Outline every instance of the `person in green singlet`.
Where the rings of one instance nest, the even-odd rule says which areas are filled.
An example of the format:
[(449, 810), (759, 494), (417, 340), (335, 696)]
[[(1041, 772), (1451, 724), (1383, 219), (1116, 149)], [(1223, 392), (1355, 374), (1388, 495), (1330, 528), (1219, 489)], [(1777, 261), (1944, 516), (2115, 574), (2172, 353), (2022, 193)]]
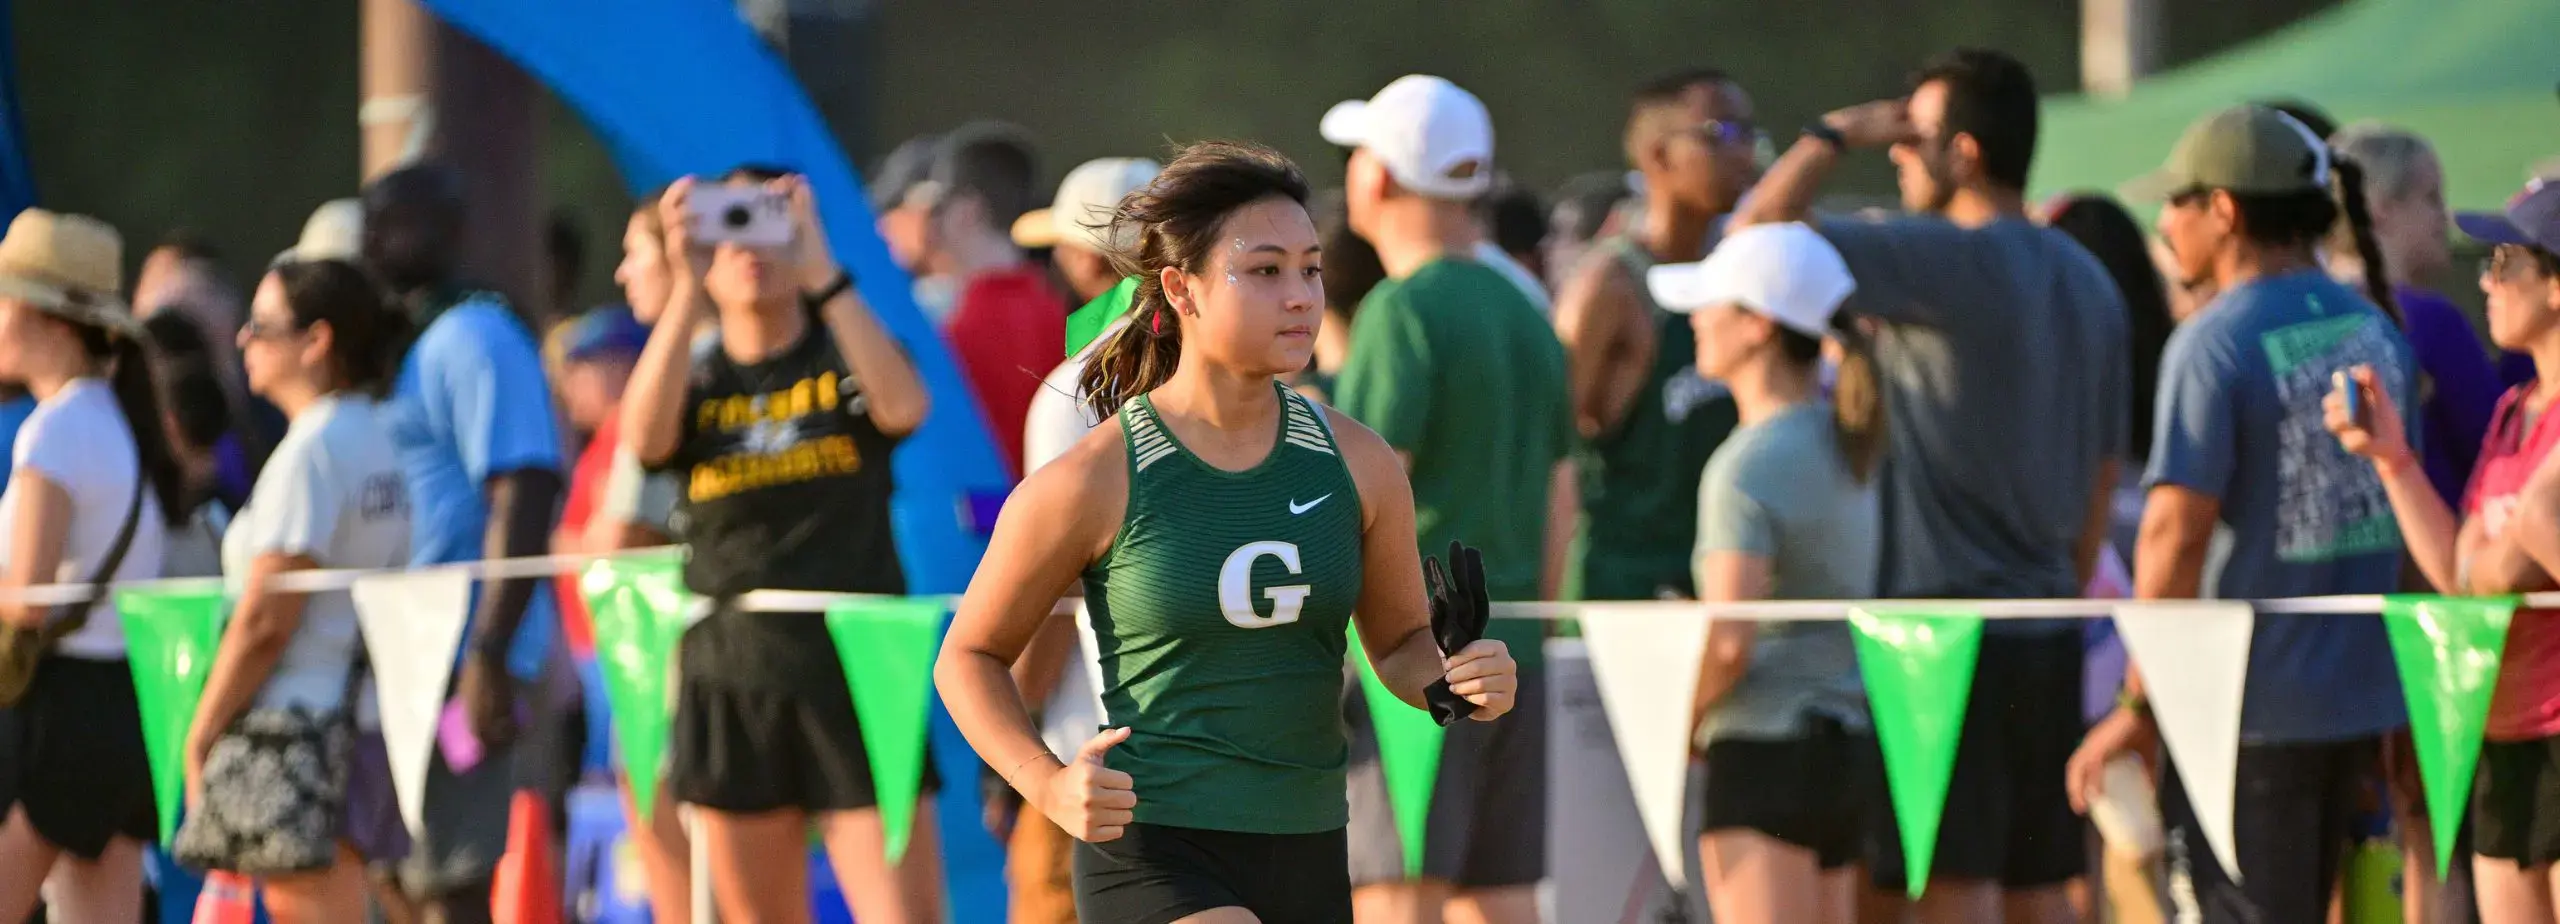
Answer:
[(1750, 98), (1728, 75), (1711, 69), (1688, 69), (1655, 80), (1638, 89), (1631, 104), (1624, 141), (1629, 162), (1644, 178), (1641, 223), (1592, 246), (1559, 294), (1555, 328), (1567, 352), (1577, 429), (1587, 444), (1579, 455), (1581, 508), (1589, 520), (1580, 591), (1584, 600), (1694, 598), (1689, 556), (1696, 530), (1697, 484), (1708, 457), (1738, 424), (1735, 404), (1727, 390), (1697, 375), (1694, 336), (1687, 319), (1658, 305), (1645, 288), (1645, 274), (1654, 264), (1697, 262), (1713, 248), (1721, 223), (1756, 177), (1755, 143), (1759, 137)]
[[(1350, 919), (1342, 679), (1351, 626), (1381, 678), (1401, 700), (1423, 709), (1426, 688), (1443, 680), (1487, 722), (1513, 709), (1519, 670), (1501, 642), (1483, 639), (1444, 656), (1430, 630), (1411, 488), (1388, 443), (1359, 423), (1281, 386), (1277, 376), (1306, 366), (1322, 319), (1321, 257), (1302, 175), (1284, 156), (1255, 145), (1211, 142), (1193, 146), (1118, 207), (1114, 227), (1134, 229), (1114, 265), (1139, 279), (1131, 321), (1100, 349), (1081, 381), (1104, 425), (1023, 482), (1006, 505), (936, 664), (936, 687), (974, 749), (1032, 804), (1077, 839), (1073, 864), (1079, 918), (1121, 924), (1316, 924)], [(1067, 756), (1044, 746), (1008, 670), (1058, 598), (1082, 577), (1107, 729)], [(1481, 572), (1460, 589), (1482, 594)]]

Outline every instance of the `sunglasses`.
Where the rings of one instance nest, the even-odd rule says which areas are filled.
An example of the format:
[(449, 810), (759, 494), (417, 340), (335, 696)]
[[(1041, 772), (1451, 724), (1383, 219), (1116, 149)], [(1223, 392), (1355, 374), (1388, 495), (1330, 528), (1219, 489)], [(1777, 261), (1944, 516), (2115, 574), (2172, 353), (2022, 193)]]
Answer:
[(1730, 145), (1755, 144), (1763, 135), (1751, 121), (1726, 119), (1709, 119), (1687, 128), (1682, 132), (1696, 137), (1711, 144)]
[(2516, 244), (2501, 244), (2492, 249), (2489, 256), (2481, 262), (2480, 269), (2482, 275), (2505, 280), (2529, 279), (2548, 271), (2548, 263), (2533, 248)]
[(253, 340), (270, 341), (287, 339), (301, 335), (310, 325), (293, 322), (280, 322), (263, 319), (252, 316), (244, 322), (241, 329), (244, 335)]

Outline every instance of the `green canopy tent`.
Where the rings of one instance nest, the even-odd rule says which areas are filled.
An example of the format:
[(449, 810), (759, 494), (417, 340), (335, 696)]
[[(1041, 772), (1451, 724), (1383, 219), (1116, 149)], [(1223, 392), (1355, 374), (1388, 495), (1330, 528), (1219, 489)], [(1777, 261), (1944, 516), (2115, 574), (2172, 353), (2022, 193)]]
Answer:
[(2514, 192), (2537, 163), (2560, 153), (2560, 55), (2551, 44), (2560, 27), (2560, 0), (2352, 0), (2232, 51), (2140, 82), (2122, 99), (2055, 96), (2046, 101), (2033, 183), (2038, 196), (2079, 189), (2110, 189), (2158, 165), (2188, 122), (2219, 108), (2246, 101), (2288, 98), (2309, 101), (2344, 123), (2373, 118), (2417, 132), (2434, 142), (2447, 172), (2447, 197), (2455, 208), (2495, 208)]

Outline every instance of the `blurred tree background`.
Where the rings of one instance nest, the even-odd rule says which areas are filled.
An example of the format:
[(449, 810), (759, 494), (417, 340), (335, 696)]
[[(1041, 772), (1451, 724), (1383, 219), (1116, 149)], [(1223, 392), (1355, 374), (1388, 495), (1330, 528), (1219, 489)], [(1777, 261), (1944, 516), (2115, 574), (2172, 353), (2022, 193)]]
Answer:
[[(1708, 64), (1734, 73), (1757, 99), (1760, 119), (1777, 136), (1828, 108), (1895, 92), (1922, 58), (1958, 44), (2004, 48), (2030, 63), (2049, 93), (2077, 89), (2079, 6), (2068, 0), (1469, 0), (1280, 0), (1217, 4), (1169, 0), (909, 2), (871, 6), (860, 48), (811, 80), (868, 89), (855, 123), (835, 126), (858, 168), (868, 169), (898, 140), (982, 116), (1022, 124), (1041, 141), (1049, 179), (1089, 156), (1160, 153), (1171, 143), (1219, 136), (1259, 139), (1298, 156), (1320, 183), (1338, 180), (1340, 162), (1315, 135), (1316, 120), (1333, 101), (1365, 95), (1404, 72), (1437, 72), (1478, 93), (1494, 113), (1502, 167), (1533, 188), (1546, 189), (1577, 172), (1618, 166), (1623, 97), (1631, 86), (1667, 69)], [(98, 214), (126, 231), (131, 262), (169, 230), (184, 227), (215, 243), (244, 276), (291, 242), (314, 205), (352, 192), (358, 179), (356, 2), (125, 0), (15, 4), (21, 91), (40, 201), (52, 207)], [(604, 150), (564, 105), (545, 103), (541, 182), (550, 202), (585, 231), (582, 295), (607, 300), (628, 198)], [(2335, 0), (2161, 0), (2165, 69), (2268, 32)], [(1879, 159), (1850, 169), (1846, 189), (1885, 193), (1892, 183)], [(681, 61), (632, 61), (682, 80)]]

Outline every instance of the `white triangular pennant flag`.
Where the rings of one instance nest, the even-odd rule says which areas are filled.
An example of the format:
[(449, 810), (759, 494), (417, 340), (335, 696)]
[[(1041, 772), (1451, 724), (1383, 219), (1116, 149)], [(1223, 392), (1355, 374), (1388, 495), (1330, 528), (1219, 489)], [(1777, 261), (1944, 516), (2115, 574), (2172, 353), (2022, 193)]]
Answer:
[(2140, 671), (2158, 729), (2197, 816), (2202, 832), (2226, 874), (2239, 881), (2233, 837), (2236, 761), (2254, 615), (2247, 603), (2210, 601), (2117, 603), (2112, 614), (2134, 668)]
[(1666, 878), (1676, 887), (1685, 885), (1683, 818), (1689, 773), (1692, 707), (1711, 621), (1702, 610), (1668, 611), (1659, 607), (1632, 608), (1591, 605), (1577, 613), (1598, 691), (1629, 780), (1639, 816)]
[(358, 578), (349, 589), (358, 617), (380, 703), (380, 721), (393, 785), (403, 818), (414, 836), (422, 836), (424, 789), (440, 716), (471, 603), (472, 577), (460, 568), (371, 575)]

